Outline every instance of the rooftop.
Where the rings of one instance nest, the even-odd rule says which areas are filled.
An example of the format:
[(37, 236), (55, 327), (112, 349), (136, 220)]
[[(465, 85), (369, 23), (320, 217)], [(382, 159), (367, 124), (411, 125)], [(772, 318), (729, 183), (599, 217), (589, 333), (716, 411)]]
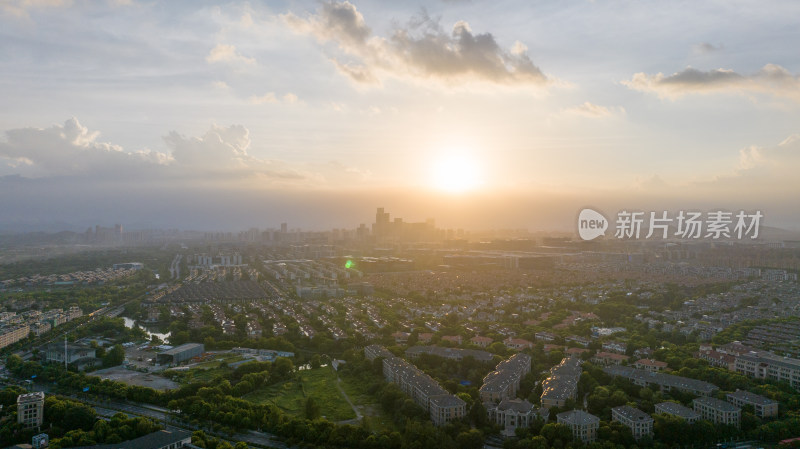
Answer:
[(596, 416), (580, 410), (572, 410), (570, 411), (564, 412), (557, 414), (557, 419), (558, 421), (573, 425), (580, 425), (591, 424), (595, 423), (599, 424), (600, 419)]
[(198, 347), (202, 348), (204, 346), (199, 343), (187, 343), (182, 345), (181, 345), (168, 350), (164, 351), (158, 354), (163, 354), (174, 355), (182, 352), (188, 350)]
[(707, 397), (700, 397), (695, 399), (694, 398), (694, 403), (700, 403), (720, 411), (725, 412), (733, 412), (740, 411), (739, 408), (725, 401), (720, 400), (715, 398)]
[(700, 417), (699, 413), (695, 412), (695, 411), (680, 404), (673, 402), (663, 402), (655, 405), (655, 407), (657, 412), (662, 412), (670, 414), (681, 417), (685, 419), (696, 419)]
[(734, 398), (751, 404), (766, 405), (772, 405), (777, 403), (776, 401), (760, 395), (746, 391), (742, 390), (738, 390), (729, 394), (725, 395), (729, 398)]
[(612, 414), (620, 415), (629, 420), (636, 421), (652, 421), (653, 419), (646, 413), (636, 408), (626, 405), (612, 408)]
[(138, 438), (119, 443), (77, 447), (74, 449), (151, 449), (164, 447), (191, 437), (193, 433), (182, 430), (161, 430)]

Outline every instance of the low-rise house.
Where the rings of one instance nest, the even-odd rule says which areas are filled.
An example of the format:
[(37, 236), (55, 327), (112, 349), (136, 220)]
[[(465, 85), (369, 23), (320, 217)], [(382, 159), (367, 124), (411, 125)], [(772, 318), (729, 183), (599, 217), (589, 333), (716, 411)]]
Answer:
[(599, 352), (593, 356), (591, 360), (595, 364), (607, 366), (608, 365), (620, 365), (625, 362), (630, 358), (622, 354), (606, 352)]
[(639, 369), (643, 369), (650, 372), (659, 372), (665, 370), (669, 365), (665, 362), (659, 361), (652, 359), (639, 359), (634, 363), (634, 367)]
[(442, 336), (442, 341), (447, 341), (452, 343), (456, 345), (461, 345), (463, 341), (462, 337), (459, 335), (454, 335), (450, 336)]
[(533, 342), (524, 339), (514, 338), (509, 337), (503, 341), (504, 344), (507, 348), (517, 350), (529, 349), (533, 347)]
[(488, 337), (479, 336), (475, 336), (470, 339), (471, 343), (475, 345), (480, 347), (484, 347), (484, 348), (490, 345), (494, 340)]

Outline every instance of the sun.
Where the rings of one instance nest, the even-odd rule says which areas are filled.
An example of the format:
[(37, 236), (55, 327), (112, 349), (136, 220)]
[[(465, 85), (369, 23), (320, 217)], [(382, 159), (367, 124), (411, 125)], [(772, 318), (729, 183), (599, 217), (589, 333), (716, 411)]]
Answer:
[(460, 193), (475, 190), (482, 184), (480, 169), (480, 165), (476, 159), (468, 153), (463, 151), (459, 152), (453, 152), (445, 154), (436, 160), (432, 168), (432, 183), (434, 187), (440, 190), (452, 193)]

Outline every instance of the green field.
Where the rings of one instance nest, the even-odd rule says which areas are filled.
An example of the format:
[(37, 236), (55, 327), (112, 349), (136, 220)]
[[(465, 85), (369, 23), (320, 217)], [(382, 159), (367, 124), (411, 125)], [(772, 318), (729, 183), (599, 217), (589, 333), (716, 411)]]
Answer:
[(233, 353), (221, 353), (206, 361), (192, 366), (192, 368), (188, 370), (188, 374), (183, 377), (180, 381), (181, 383), (202, 382), (206, 382), (210, 381), (217, 376), (225, 376), (231, 373), (233, 369), (226, 367), (220, 367), (220, 362), (224, 362), (230, 364), (244, 359), (241, 355)]
[(296, 379), (279, 383), (263, 389), (244, 395), (243, 399), (256, 403), (271, 403), (288, 413), (299, 416), (303, 414), (306, 397), (313, 397), (320, 407), (321, 415), (332, 421), (339, 421), (352, 419), (357, 416), (336, 387), (336, 374), (329, 366), (317, 369), (298, 371)]
[(386, 414), (376, 399), (367, 392), (368, 385), (350, 378), (342, 377), (340, 385), (353, 403), (367, 419), (370, 430), (379, 432), (382, 431), (392, 431), (396, 430), (390, 416)]

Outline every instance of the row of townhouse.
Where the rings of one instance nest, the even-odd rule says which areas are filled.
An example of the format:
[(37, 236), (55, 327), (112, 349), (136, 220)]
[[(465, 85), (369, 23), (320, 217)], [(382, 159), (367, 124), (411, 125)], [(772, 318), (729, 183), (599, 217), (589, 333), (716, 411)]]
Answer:
[(541, 397), (541, 405), (548, 408), (565, 406), (567, 399), (576, 399), (578, 381), (582, 372), (581, 366), (582, 360), (574, 357), (565, 358), (557, 365), (551, 368), (549, 377), (542, 382), (543, 391)]
[(368, 346), (365, 350), (365, 357), (372, 360), (378, 357), (383, 357), (383, 373), (386, 381), (395, 384), (416, 403), (429, 412), (431, 419), (435, 425), (442, 425), (448, 422), (462, 418), (466, 415), (466, 403), (458, 397), (450, 394), (433, 379), (410, 363), (401, 358), (392, 355), (389, 351), (382, 347)]
[(497, 365), (495, 369), (484, 377), (482, 385), (479, 390), (481, 401), (485, 403), (497, 403), (505, 399), (513, 398), (519, 390), (521, 379), (531, 371), (531, 357), (523, 353), (517, 353)]

